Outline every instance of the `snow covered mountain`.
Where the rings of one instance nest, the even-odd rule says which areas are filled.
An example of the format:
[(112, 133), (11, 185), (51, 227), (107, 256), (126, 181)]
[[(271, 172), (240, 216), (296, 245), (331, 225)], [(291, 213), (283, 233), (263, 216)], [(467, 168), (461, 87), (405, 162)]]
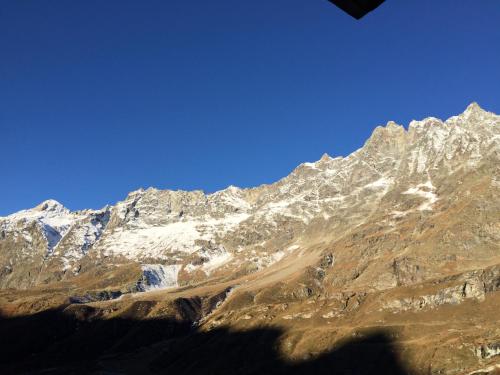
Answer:
[(71, 277), (80, 273), (83, 261), (92, 264), (126, 262), (161, 265), (175, 271), (179, 280), (171, 281), (172, 285), (196, 282), (225, 273), (246, 274), (260, 270), (290, 255), (310, 242), (311, 232), (342, 233), (378, 218), (389, 225), (395, 226), (416, 216), (440, 215), (449, 208), (453, 200), (453, 192), (465, 176), (483, 171), (480, 178), (488, 178), (491, 191), (499, 189), (500, 116), (484, 111), (474, 102), (462, 114), (443, 121), (432, 117), (410, 123), (408, 130), (392, 122), (376, 128), (364, 146), (347, 157), (332, 158), (325, 154), (319, 161), (299, 165), (291, 174), (276, 183), (249, 189), (232, 187), (213, 193), (161, 190), (151, 188), (132, 192), (122, 201), (101, 210), (70, 211), (54, 200), (49, 200), (32, 209), (22, 211), (0, 219), (0, 286), (21, 288)]
[[(135, 373), (192, 373), (193, 362), (200, 373), (234, 373), (220, 370), (266, 348), (263, 355), (251, 361), (255, 373), (263, 374), (278, 363), (273, 358), (284, 358), (278, 373), (317, 373), (308, 364), (310, 358), (323, 359), (323, 374), (333, 368), (340, 373), (361, 373), (356, 366), (361, 363), (373, 373), (384, 373), (393, 354), (412, 371), (391, 373), (460, 374), (492, 373), (500, 367), (500, 333), (497, 316), (500, 299), (500, 117), (472, 104), (461, 114), (442, 121), (432, 117), (410, 123), (407, 129), (392, 122), (376, 128), (363, 147), (346, 157), (323, 156), (316, 162), (303, 163), (278, 182), (249, 189), (232, 187), (213, 193), (144, 189), (132, 192), (122, 201), (99, 210), (70, 211), (54, 200), (0, 219), (0, 337), (7, 337), (3, 353), (21, 353), (18, 373), (26, 373), (25, 359), (40, 373), (58, 368), (60, 373), (68, 373), (66, 365), (81, 372), (81, 364), (91, 362), (98, 373), (130, 373), (131, 357)], [(54, 367), (40, 367), (52, 354)], [(0, 361), (0, 372), (14, 373)], [(389, 345), (389, 357), (378, 356)], [(80, 363), (60, 354), (70, 352)], [(55, 342), (44, 350), (40, 343)], [(347, 368), (338, 368), (347, 357)]]

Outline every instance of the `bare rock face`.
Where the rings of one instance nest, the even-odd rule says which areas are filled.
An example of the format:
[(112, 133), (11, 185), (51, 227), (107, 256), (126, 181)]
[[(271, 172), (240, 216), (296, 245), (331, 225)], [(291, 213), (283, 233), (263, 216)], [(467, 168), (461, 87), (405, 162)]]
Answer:
[[(485, 362), (497, 356), (494, 344), (477, 343), (479, 339), (500, 340), (500, 331), (489, 329), (488, 314), (500, 288), (500, 118), (472, 104), (461, 114), (442, 121), (432, 117), (410, 123), (407, 129), (392, 122), (376, 128), (363, 147), (346, 157), (323, 156), (317, 162), (301, 164), (287, 176), (273, 184), (245, 189), (232, 187), (213, 193), (144, 189), (132, 192), (122, 201), (102, 209), (71, 212), (54, 200), (0, 219), (0, 288), (17, 288), (6, 300), (15, 301), (20, 290), (51, 288), (67, 299), (68, 289), (75, 303), (109, 303), (98, 316), (119, 316), (131, 292), (143, 292), (143, 300), (149, 295), (171, 296), (178, 315), (208, 329), (227, 325), (248, 329), (256, 325), (277, 324), (291, 330), (283, 350), (294, 360), (326, 351), (339, 340), (364, 327), (391, 327), (393, 336), (408, 342), (407, 360), (419, 370), (432, 368), (430, 361), (434, 361), (435, 373), (461, 373), (487, 367)], [(9, 309), (37, 311), (51, 303), (24, 301)], [(158, 317), (171, 308), (150, 307), (156, 304), (148, 300), (146, 317)], [(300, 330), (323, 327), (309, 337), (301, 336)], [(453, 316), (456, 322), (446, 328), (444, 315)], [(447, 360), (442, 350), (461, 363), (457, 367)], [(443, 335), (429, 334), (430, 325)]]

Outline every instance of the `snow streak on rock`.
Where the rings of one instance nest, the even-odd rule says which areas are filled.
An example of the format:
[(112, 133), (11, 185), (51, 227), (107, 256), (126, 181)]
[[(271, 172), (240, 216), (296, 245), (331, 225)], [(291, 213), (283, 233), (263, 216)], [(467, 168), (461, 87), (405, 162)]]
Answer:
[(138, 284), (138, 289), (142, 291), (148, 291), (156, 289), (163, 289), (170, 288), (178, 286), (178, 275), (181, 265), (170, 265), (166, 266), (158, 264), (142, 264), (143, 277)]

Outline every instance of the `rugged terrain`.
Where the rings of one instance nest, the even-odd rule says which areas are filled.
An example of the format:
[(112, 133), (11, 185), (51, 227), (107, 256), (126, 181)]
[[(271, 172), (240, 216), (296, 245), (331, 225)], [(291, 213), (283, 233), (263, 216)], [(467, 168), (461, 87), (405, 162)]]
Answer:
[(300, 164), (291, 174), (276, 183), (247, 189), (233, 187), (214, 193), (143, 189), (131, 193), (122, 201), (102, 209), (72, 212), (53, 200), (0, 219), (0, 336), (3, 340), (0, 362), (1, 373), (192, 373), (400, 373), (453, 374), (492, 373), (500, 369), (500, 329), (497, 316), (500, 299), (500, 117), (472, 104), (461, 114), (443, 121), (432, 117), (410, 123), (407, 129), (392, 122), (376, 128), (363, 147), (344, 158), (325, 155), (317, 162)]

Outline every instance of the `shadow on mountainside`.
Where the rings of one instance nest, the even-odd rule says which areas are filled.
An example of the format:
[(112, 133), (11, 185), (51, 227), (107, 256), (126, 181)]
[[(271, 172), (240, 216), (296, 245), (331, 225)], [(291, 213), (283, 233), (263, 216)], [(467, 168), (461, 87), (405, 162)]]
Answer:
[(190, 321), (182, 322), (171, 319), (154, 319), (138, 320), (131, 318), (101, 319), (94, 316), (94, 308), (82, 305), (77, 314), (69, 314), (59, 310), (49, 310), (28, 316), (9, 318), (0, 318), (0, 374), (145, 374), (149, 373), (166, 374), (204, 374), (285, 374), (289, 375), (308, 374), (403, 374), (410, 373), (400, 363), (394, 343), (385, 332), (376, 332), (366, 337), (343, 342), (330, 352), (295, 363), (289, 362), (280, 355), (279, 340), (284, 331), (274, 328), (264, 328), (241, 331), (219, 328), (204, 332), (192, 327)]

